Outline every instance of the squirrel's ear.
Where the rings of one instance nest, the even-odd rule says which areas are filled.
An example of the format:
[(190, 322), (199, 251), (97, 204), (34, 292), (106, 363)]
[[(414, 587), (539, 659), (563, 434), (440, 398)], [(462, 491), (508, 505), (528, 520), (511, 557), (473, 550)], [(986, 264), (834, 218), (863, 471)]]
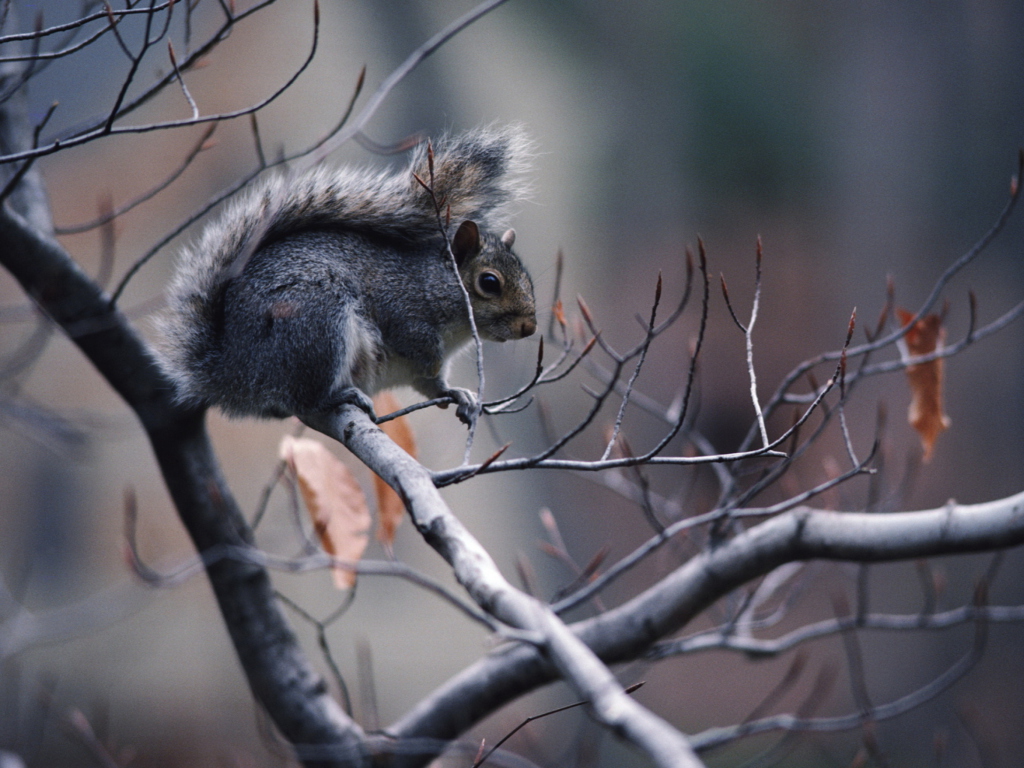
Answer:
[(459, 227), (452, 239), (451, 246), (458, 267), (461, 268), (464, 264), (473, 259), (478, 255), (481, 249), (479, 230), (475, 222), (466, 219)]
[(501, 236), (501, 241), (507, 248), (511, 248), (514, 244), (516, 236), (515, 230), (510, 228)]

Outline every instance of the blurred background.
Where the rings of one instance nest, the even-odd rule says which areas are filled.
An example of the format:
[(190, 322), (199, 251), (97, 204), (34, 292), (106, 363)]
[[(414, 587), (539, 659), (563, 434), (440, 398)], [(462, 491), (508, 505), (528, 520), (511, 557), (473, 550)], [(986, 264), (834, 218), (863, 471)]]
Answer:
[[(561, 294), (570, 308), (581, 293), (609, 340), (624, 347), (639, 339), (634, 313), (647, 314), (659, 271), (664, 275), (667, 306), (683, 291), (686, 247), (704, 239), (713, 276), (723, 272), (741, 318), (752, 296), (756, 239), (763, 239), (765, 277), (754, 349), (762, 400), (798, 361), (841, 345), (854, 306), (864, 328), (875, 325), (891, 276), (898, 305), (916, 308), (943, 269), (990, 228), (1007, 197), (1018, 147), (1024, 145), (1024, 4), (1007, 0), (946, 2), (642, 2), (512, 0), (451, 40), (394, 90), (365, 132), (380, 145), (490, 123), (522, 122), (537, 143), (532, 195), (516, 217), (517, 249), (533, 273), (546, 328), (560, 249), (566, 262)], [(46, 343), (40, 358), (0, 381), (0, 568), (10, 600), (42, 613), (89, 598), (99, 607), (20, 648), (9, 625), (0, 696), (0, 749), (32, 744), (29, 765), (82, 765), (87, 753), (63, 724), (76, 708), (131, 766), (284, 765), (251, 700), (206, 583), (198, 577), (175, 589), (150, 591), (133, 584), (123, 556), (124, 489), (138, 496), (140, 550), (151, 566), (171, 571), (192, 557), (141, 430), (128, 410), (69, 342), (56, 333), (44, 339), (14, 282), (0, 276), (0, 355), (16, 363), (18, 351)], [(1014, 326), (948, 362), (946, 404), (952, 423), (928, 465), (904, 416), (909, 397), (902, 374), (866, 383), (849, 415), (857, 449), (869, 451), (881, 402), (887, 412), (883, 508), (915, 508), (999, 498), (1024, 489), (1022, 328)], [(364, 726), (385, 725), (490, 647), (486, 635), (434, 598), (395, 580), (363, 578), (353, 605), (326, 633)], [(574, 557), (584, 564), (604, 545), (616, 560), (650, 535), (638, 510), (588, 478), (535, 473), (486, 477), (446, 492), (453, 508), (511, 576), (526, 572), (546, 597), (572, 576), (538, 549), (541, 507), (551, 508)], [(260, 133), (269, 156), (306, 147), (336, 124), (365, 64), (368, 94), (416, 47), (471, 7), (471, 2), (324, 1), (318, 55), (292, 88), (260, 114)], [(998, 625), (979, 668), (943, 696), (898, 721), (879, 724), (876, 736), (894, 765), (1012, 765), (1023, 748), (1022, 629)], [(183, 161), (201, 128), (107, 138), (40, 162), (59, 227), (90, 220), (108, 194), (116, 207), (154, 186)], [(239, 109), (268, 96), (303, 62), (312, 38), (312, 2), (278, 2), (245, 20), (186, 81), (203, 114)], [(637, 698), (689, 732), (742, 720), (781, 677), (789, 660), (756, 663), (712, 653), (665, 662)], [(212, 145), (167, 191), (118, 220), (114, 278), (214, 194), (257, 166), (251, 128), (245, 119), (219, 125)], [(44, 134), (56, 136), (110, 108), (128, 68), (123, 54), (109, 35), (72, 57), (56, 61), (30, 82), (34, 118), (60, 102)], [(735, 450), (752, 420), (741, 336), (716, 294), (701, 376), (698, 425), (720, 451)], [(931, 635), (863, 637), (867, 683), (877, 704), (924, 684), (969, 648), (971, 628)], [(962, 337), (968, 325), (968, 290), (978, 294), (980, 323), (994, 319), (1024, 295), (1024, 217), (1017, 216), (981, 260), (947, 288), (949, 339)], [(210, 414), (212, 436), (242, 508), (252, 511), (276, 467), (278, 442), (295, 424), (229, 420)], [(575, 712), (544, 721), (509, 744), (539, 765), (645, 765)], [(698, 314), (692, 309), (654, 350), (639, 387), (667, 405), (682, 385)], [(159, 252), (130, 283), (121, 303), (146, 333), (179, 249), (195, 228)], [(450, 410), (414, 416), (423, 461), (435, 469), (459, 463), (464, 434)], [(918, 611), (922, 598), (913, 564), (872, 568), (871, 610)], [(489, 393), (508, 392), (529, 378), (537, 351), (533, 339), (486, 349)], [(275, 577), (281, 591), (319, 619), (343, 602), (326, 573)], [(850, 765), (862, 739), (857, 733), (804, 739), (783, 765)], [(963, 603), (991, 558), (966, 557), (935, 564), (943, 606)], [(525, 698), (473, 731), (492, 743), (524, 717), (573, 699), (560, 685)], [(479, 457), (509, 438), (520, 455), (543, 446), (536, 409), (480, 435)], [(709, 475), (664, 472), (651, 480), (692, 514), (714, 502)], [(833, 434), (768, 501), (821, 482), (846, 455)], [(276, 493), (258, 535), (266, 549), (294, 555), (286, 493)], [(852, 711), (841, 648), (823, 643), (811, 649), (811, 667), (837, 666), (839, 680), (821, 714)], [(856, 570), (831, 564), (816, 572), (831, 586), (794, 616), (793, 622), (830, 615), (829, 590), (850, 590)], [(395, 547), (399, 558), (450, 583), (446, 570), (412, 530), (402, 529)], [(1008, 552), (991, 592), (994, 603), (1022, 602), (1022, 558)], [(588, 405), (576, 382), (548, 396), (552, 422), (564, 428)], [(16, 1), (23, 30), (41, 13), (47, 26), (76, 17), (74, 3)], [(133, 124), (188, 116), (181, 90), (170, 89), (132, 118)], [(100, 271), (101, 235), (94, 231), (61, 239), (88, 273)], [(605, 596), (614, 605), (673, 564), (668, 555)], [(819, 503), (842, 510), (864, 507), (866, 484), (852, 483)], [(202, 3), (192, 17), (194, 39), (204, 39), (222, 19), (219, 5)], [(656, 439), (658, 425), (634, 413), (625, 427), (638, 450)], [(328, 162), (400, 163), (349, 144)], [(707, 756), (711, 765), (735, 765), (767, 741)], [(161, 48), (139, 69), (139, 86), (168, 65)], [(296, 616), (296, 628), (323, 669), (311, 626)], [(599, 432), (580, 442), (573, 456), (601, 450)], [(142, 26), (129, 20), (122, 35), (136, 46)], [(782, 709), (793, 710), (810, 687), (811, 677)], [(593, 764), (579, 745), (601, 745)], [(648, 671), (637, 666), (622, 673), (633, 682)], [(471, 386), (472, 365), (455, 378)]]

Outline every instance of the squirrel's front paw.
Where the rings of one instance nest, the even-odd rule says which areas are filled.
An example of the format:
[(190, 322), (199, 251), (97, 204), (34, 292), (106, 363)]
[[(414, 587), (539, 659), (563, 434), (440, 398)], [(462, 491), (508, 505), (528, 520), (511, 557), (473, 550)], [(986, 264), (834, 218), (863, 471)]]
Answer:
[(482, 409), (480, 402), (475, 393), (467, 389), (455, 387), (452, 387), (445, 391), (445, 395), (453, 398), (457, 406), (456, 414), (460, 420), (468, 426), (471, 426), (479, 416)]
[(361, 390), (355, 387), (346, 387), (336, 393), (332, 401), (332, 406), (335, 408), (345, 405), (353, 405), (366, 412), (373, 421), (376, 422), (376, 416), (372, 399), (365, 393)]

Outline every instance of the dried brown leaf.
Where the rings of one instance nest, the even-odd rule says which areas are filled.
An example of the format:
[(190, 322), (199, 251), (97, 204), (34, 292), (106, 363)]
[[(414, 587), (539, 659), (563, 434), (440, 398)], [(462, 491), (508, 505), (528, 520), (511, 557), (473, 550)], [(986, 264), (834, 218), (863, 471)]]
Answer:
[[(931, 458), (935, 442), (939, 434), (950, 426), (950, 418), (944, 413), (942, 396), (943, 378), (943, 361), (941, 357), (931, 361), (908, 366), (906, 371), (911, 390), (912, 398), (908, 413), (908, 421), (919, 434), (924, 452), (923, 460), (927, 462)], [(929, 314), (916, 321), (907, 333), (901, 345), (904, 358), (926, 355), (941, 350), (945, 336), (941, 315)], [(901, 324), (906, 327), (915, 316), (910, 312), (898, 307), (897, 312)]]
[(565, 317), (563, 305), (561, 299), (557, 299), (553, 307), (553, 313), (557, 321), (562, 328), (565, 329), (567, 325), (566, 317)]
[[(308, 438), (298, 438), (289, 435), (284, 437), (280, 446), (280, 454), (297, 482), (299, 490), (312, 520), (315, 531), (325, 551), (333, 557), (354, 562), (361, 558), (368, 543), (368, 532), (371, 520), (364, 493), (348, 468), (319, 442)], [(335, 585), (340, 589), (350, 589), (356, 582), (356, 572), (336, 566), (332, 571)]]
[[(405, 506), (398, 494), (379, 477), (375, 473), (373, 478), (379, 518), (377, 532), (377, 539), (390, 550), (393, 544), (396, 531), (404, 516)], [(398, 445), (415, 458), (416, 454), (415, 438), (406, 415), (381, 424), (381, 429)], [(399, 409), (400, 405), (390, 392), (383, 392), (374, 397), (374, 406), (377, 413), (386, 414)]]

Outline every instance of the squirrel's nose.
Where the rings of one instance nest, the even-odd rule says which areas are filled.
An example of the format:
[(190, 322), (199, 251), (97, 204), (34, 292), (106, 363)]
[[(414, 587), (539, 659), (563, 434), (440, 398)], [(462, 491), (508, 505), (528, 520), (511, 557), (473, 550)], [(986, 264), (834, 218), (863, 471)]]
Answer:
[(536, 321), (531, 318), (525, 318), (520, 321), (518, 328), (520, 338), (525, 338), (536, 332)]

